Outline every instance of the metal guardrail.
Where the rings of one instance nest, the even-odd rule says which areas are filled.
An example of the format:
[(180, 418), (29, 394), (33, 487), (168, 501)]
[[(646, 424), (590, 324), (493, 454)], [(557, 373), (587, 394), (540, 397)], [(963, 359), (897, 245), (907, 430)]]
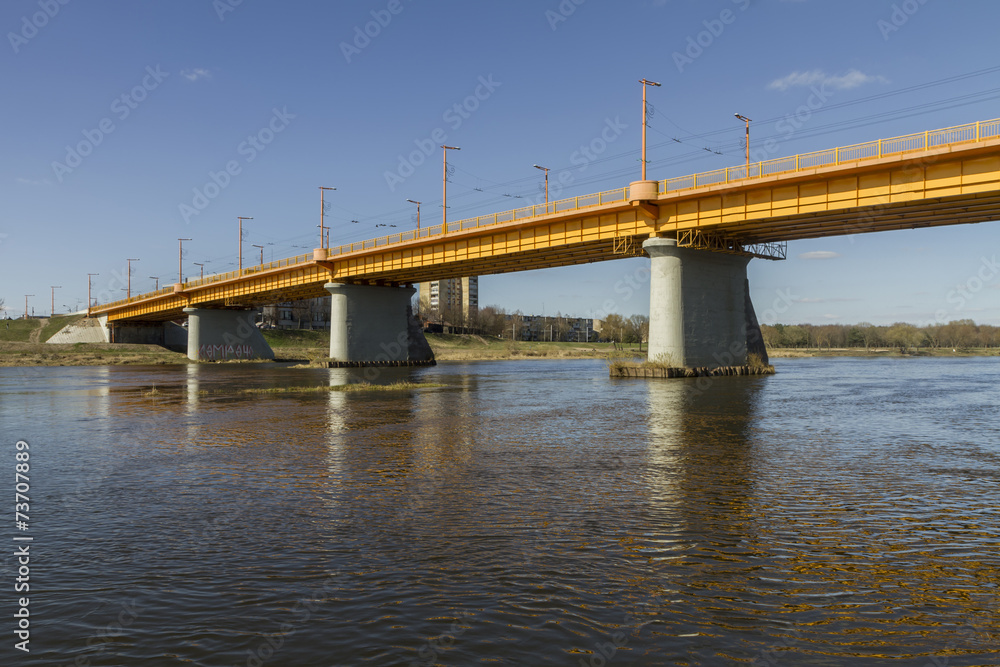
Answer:
[[(732, 167), (658, 181), (660, 194), (773, 176), (881, 158), (940, 147), (1000, 138), (1000, 118), (936, 130), (867, 142)], [(628, 187), (605, 191), (456, 221), (424, 228), (344, 245), (328, 249), (327, 258), (443, 235), (447, 233), (482, 228), (552, 214), (584, 209), (628, 200)], [(247, 276), (273, 269), (311, 262), (313, 254), (305, 254), (222, 274), (218, 274), (184, 283), (183, 288), (187, 289)], [(156, 291), (98, 306), (103, 309), (129, 304), (173, 292), (173, 286)]]
[(1000, 137), (1000, 118), (936, 130), (890, 138), (781, 158), (745, 165), (664, 180), (659, 182), (661, 193), (677, 191), (762, 177), (796, 172), (926, 150), (939, 147), (973, 142)]

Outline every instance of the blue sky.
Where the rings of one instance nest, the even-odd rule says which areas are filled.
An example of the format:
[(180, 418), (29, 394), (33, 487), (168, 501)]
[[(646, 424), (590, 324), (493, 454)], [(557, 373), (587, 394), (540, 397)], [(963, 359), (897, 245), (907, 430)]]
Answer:
[[(554, 199), (624, 186), (639, 176), (641, 77), (659, 81), (663, 87), (650, 89), (649, 176), (660, 179), (742, 163), (743, 127), (733, 113), (753, 117), (751, 148), (775, 137), (774, 157), (1000, 117), (1000, 64), (995, 44), (1000, 5), (986, 0), (830, 0), (641, 0), (367, 1), (187, 0), (155, 1), (8, 0), (0, 6), (0, 67), (5, 85), (0, 163), (0, 293), (11, 315), (22, 315), (26, 293), (36, 314), (49, 312), (50, 286), (56, 285), (56, 311), (86, 303), (87, 273), (96, 273), (93, 292), (120, 299), (126, 257), (139, 258), (133, 265), (133, 292), (177, 281), (177, 238), (185, 237), (185, 274), (235, 269), (238, 216), (253, 216), (246, 224), (244, 261), (251, 264), (263, 244), (266, 261), (307, 252), (318, 244), (319, 185), (338, 188), (327, 196), (332, 245), (414, 227), (414, 199), (422, 201), (422, 224), (441, 221), (441, 137), (463, 149), (448, 158), (456, 168), (449, 185), (449, 220), (518, 207), (540, 197), (541, 163), (569, 182), (551, 193)], [(998, 223), (792, 242), (787, 262), (751, 261), (749, 272), (756, 308), (765, 321), (828, 323), (974, 320), (1000, 325), (1000, 275), (979, 283), (973, 278), (997, 252)], [(642, 259), (481, 278), (479, 303), (535, 314), (601, 315), (608, 306), (624, 315), (649, 312)], [(818, 110), (789, 119), (822, 84), (831, 93)], [(580, 151), (603, 134), (608, 140), (597, 155)]]

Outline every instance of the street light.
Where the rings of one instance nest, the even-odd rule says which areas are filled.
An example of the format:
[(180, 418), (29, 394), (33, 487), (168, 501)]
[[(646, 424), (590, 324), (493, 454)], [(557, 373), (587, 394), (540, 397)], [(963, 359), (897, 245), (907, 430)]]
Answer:
[(736, 118), (746, 123), (746, 164), (747, 170), (746, 177), (749, 178), (750, 150), (749, 140), (750, 134), (750, 124), (752, 120), (740, 114), (734, 114)]
[(94, 276), (101, 275), (98, 273), (88, 273), (88, 309), (87, 307), (88, 314), (88, 318), (90, 309), (93, 303), (91, 299), (91, 277)]
[(263, 256), (264, 246), (255, 244), (252, 244), (252, 248), (253, 247), (260, 249), (260, 264), (262, 267), (263, 263)]
[(126, 260), (128, 263), (128, 267), (127, 274), (128, 272), (127, 287), (127, 299), (131, 299), (130, 281), (132, 272), (131, 267), (131, 262), (140, 260), (136, 258), (130, 258)]
[(447, 233), (447, 206), (446, 202), (447, 192), (447, 150), (461, 150), (461, 148), (444, 145), (442, 145), (443, 151), (444, 166), (443, 177), (443, 216), (442, 233)]
[(179, 238), (179, 252), (178, 283), (183, 283), (182, 262), (182, 245), (183, 241), (190, 241), (193, 239), (187, 238)]
[(548, 173), (550, 170), (549, 168), (543, 167), (536, 164), (535, 163), (534, 168), (544, 171), (545, 175), (545, 196), (546, 212), (548, 212), (548, 204), (549, 200), (548, 191)]
[(154, 279), (155, 283), (154, 291), (158, 291), (159, 289), (158, 283), (159, 279), (159, 277), (154, 276), (150, 276), (149, 279)]
[(239, 221), (239, 241), (238, 264), (238, 269), (241, 273), (242, 269), (242, 237), (243, 239), (242, 226), (243, 220), (252, 220), (252, 217), (238, 217)]
[(25, 312), (24, 319), (27, 320), (28, 318), (28, 297), (32, 297), (36, 295), (25, 295)]
[(643, 105), (642, 128), (642, 145), (641, 168), (641, 180), (646, 181), (646, 139), (647, 115), (646, 90), (648, 86), (653, 86), (660, 87), (660, 83), (650, 81), (643, 79), (639, 81), (643, 86)]
[(324, 245), (324, 231), (325, 211), (324, 190), (336, 190), (336, 188), (330, 187), (319, 186), (321, 193), (321, 213), (320, 236), (320, 247), (323, 248), (329, 246), (328, 242)]
[(417, 205), (417, 223), (416, 225), (417, 237), (419, 237), (420, 225), (420, 207), (422, 202), (416, 201), (411, 199), (407, 199), (406, 201)]
[(192, 263), (196, 266), (200, 267), (201, 272), (200, 277), (200, 279), (203, 279), (204, 275), (204, 263)]
[(50, 316), (55, 316), (54, 309), (54, 290), (63, 288), (60, 286), (50, 286), (51, 290)]

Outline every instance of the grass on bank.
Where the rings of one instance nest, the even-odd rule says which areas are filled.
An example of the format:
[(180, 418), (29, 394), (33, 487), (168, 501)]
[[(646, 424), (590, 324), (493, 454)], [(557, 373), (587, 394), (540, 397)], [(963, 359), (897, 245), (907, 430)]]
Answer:
[(43, 326), (39, 336), (39, 342), (45, 342), (58, 332), (65, 327), (75, 323), (84, 318), (86, 315), (66, 315), (64, 316), (56, 316), (48, 319), (48, 322)]
[[(633, 368), (665, 369), (678, 368), (678, 366), (669, 355), (661, 355), (654, 359), (644, 359), (629, 351), (611, 351), (607, 356), (609, 371), (614, 375), (621, 374), (625, 368)], [(767, 364), (761, 356), (751, 352), (748, 356), (746, 366), (756, 371), (766, 371), (773, 374), (775, 370), (773, 365)]]
[[(437, 361), (462, 361), (541, 358), (603, 358), (613, 346), (609, 343), (579, 342), (515, 341), (468, 334), (425, 334)], [(329, 332), (304, 330), (263, 330), (262, 334), (275, 353), (277, 360), (298, 360), (319, 361), (329, 359)]]
[(177, 353), (155, 345), (90, 343), (54, 344), (0, 341), (0, 366), (64, 366), (147, 365), (184, 364), (190, 363), (185, 354)]
[(6, 320), (0, 321), (0, 342), (29, 342), (32, 333), (41, 326), (41, 320), (35, 319), (16, 319)]
[(426, 334), (427, 339), (438, 361), (457, 361), (540, 358), (604, 358), (613, 347), (610, 343), (581, 342), (517, 341), (465, 334)]

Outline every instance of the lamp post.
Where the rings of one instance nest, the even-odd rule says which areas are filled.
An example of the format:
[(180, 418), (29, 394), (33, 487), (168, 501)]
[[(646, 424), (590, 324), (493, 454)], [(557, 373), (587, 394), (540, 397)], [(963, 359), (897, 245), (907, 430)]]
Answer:
[(88, 318), (91, 306), (92, 307), (93, 302), (91, 298), (91, 277), (94, 276), (101, 275), (98, 273), (88, 273), (88, 299), (87, 304)]
[(55, 316), (54, 309), (54, 290), (63, 288), (60, 286), (50, 286), (51, 290), (50, 316)]
[(447, 193), (447, 150), (461, 150), (461, 148), (444, 145), (442, 145), (443, 151), (443, 161), (444, 165), (443, 176), (443, 204), (442, 233), (447, 233), (447, 205), (446, 201)]
[(238, 269), (241, 273), (242, 269), (242, 237), (243, 239), (242, 226), (243, 220), (252, 220), (252, 217), (238, 217), (239, 221), (239, 241), (238, 264)]
[(182, 251), (182, 243), (185, 241), (190, 241), (193, 239), (187, 238), (179, 238), (179, 249), (178, 282), (183, 284), (182, 259), (183, 254)]
[(192, 263), (196, 266), (200, 267), (200, 279), (203, 279), (204, 275), (204, 264), (202, 263)]
[(126, 260), (128, 263), (128, 268), (127, 272), (128, 276), (127, 281), (127, 299), (131, 298), (130, 280), (132, 271), (131, 266), (131, 262), (140, 260), (137, 258), (130, 258)]
[(28, 297), (32, 297), (36, 295), (25, 295), (25, 312), (24, 319), (27, 320), (28, 318)]
[(416, 201), (411, 199), (407, 199), (407, 202), (411, 203), (416, 204), (417, 208), (417, 221), (416, 225), (417, 237), (419, 237), (420, 225), (420, 207), (422, 202)]
[(159, 289), (158, 280), (159, 282), (159, 277), (154, 276), (150, 276), (149, 279), (154, 279), (155, 282), (154, 291), (158, 291)]
[(551, 169), (534, 164), (534, 168), (544, 171), (545, 177), (545, 196), (546, 212), (548, 212), (548, 204), (549, 200), (548, 189), (548, 174)]
[(337, 190), (333, 187), (318, 186), (321, 191), (321, 213), (320, 236), (320, 248), (328, 247), (329, 243), (324, 241), (325, 206), (324, 195), (324, 191), (329, 190)]
[(648, 86), (653, 86), (660, 87), (660, 83), (650, 81), (643, 79), (639, 81), (643, 86), (643, 104), (642, 127), (642, 145), (641, 168), (641, 180), (646, 181), (646, 139), (647, 115), (646, 90)]
[(747, 171), (746, 176), (749, 179), (750, 149), (749, 143), (750, 139), (750, 127), (751, 119), (737, 113), (734, 114), (736, 118), (746, 123), (746, 167)]
[(252, 244), (252, 247), (258, 248), (260, 251), (260, 264), (262, 267), (263, 263), (263, 256), (264, 246), (255, 244)]

